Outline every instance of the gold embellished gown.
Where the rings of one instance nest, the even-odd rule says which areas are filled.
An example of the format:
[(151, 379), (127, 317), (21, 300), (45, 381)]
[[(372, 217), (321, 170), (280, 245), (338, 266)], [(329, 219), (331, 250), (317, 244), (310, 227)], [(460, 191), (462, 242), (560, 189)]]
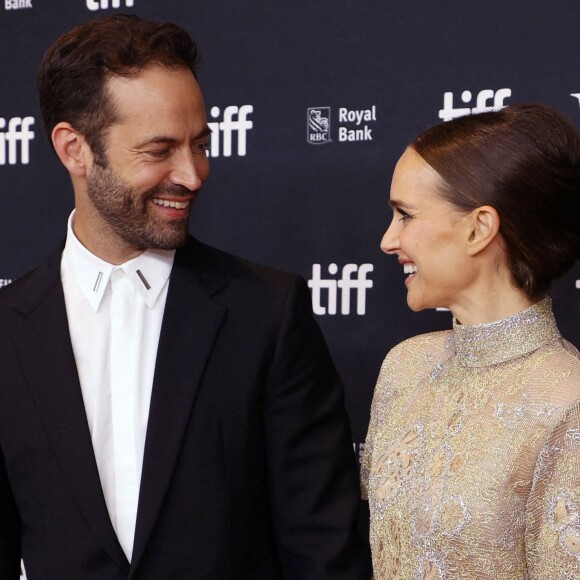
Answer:
[(453, 330), (417, 336), (396, 346), (387, 356), (382, 366), (375, 391), (362, 468), (362, 494), (368, 497), (371, 514), (371, 541), (375, 579), (564, 580), (580, 579), (580, 358), (577, 350), (560, 336), (552, 314), (550, 298), (545, 298), (529, 309), (497, 322), (466, 327), (454, 321)]

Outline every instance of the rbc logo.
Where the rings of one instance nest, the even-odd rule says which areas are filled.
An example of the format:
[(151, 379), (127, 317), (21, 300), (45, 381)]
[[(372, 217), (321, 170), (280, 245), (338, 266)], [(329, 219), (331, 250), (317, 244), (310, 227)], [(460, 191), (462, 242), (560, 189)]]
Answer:
[[(351, 290), (356, 290), (356, 313), (363, 316), (366, 311), (366, 290), (373, 287), (373, 281), (366, 277), (374, 268), (372, 264), (363, 264), (359, 266), (355, 264), (347, 264), (343, 267), (341, 278), (337, 280), (333, 278), (323, 279), (321, 275), (321, 264), (313, 264), (312, 277), (308, 282), (308, 286), (312, 289), (312, 304), (314, 315), (336, 315), (338, 305), (338, 288), (341, 292), (340, 311), (341, 315), (349, 315), (351, 304)], [(338, 266), (332, 262), (328, 267), (328, 273), (334, 277), (338, 272)], [(327, 306), (322, 306), (322, 290), (327, 290)], [(353, 278), (353, 274), (357, 275)]]
[[(109, 0), (86, 0), (86, 4), (88, 9), (92, 11), (96, 11), (100, 9), (104, 10), (109, 8)], [(121, 8), (121, 0), (111, 0), (111, 8)], [(127, 7), (134, 7), (134, 0), (124, 0), (124, 5)]]
[[(220, 147), (224, 157), (232, 157), (232, 138), (235, 132), (237, 136), (237, 156), (246, 156), (247, 131), (253, 128), (253, 122), (248, 119), (248, 115), (253, 113), (253, 105), (242, 105), (241, 107), (233, 106), (227, 106), (223, 112), (223, 120), (220, 122), (207, 122), (212, 132), (210, 140), (210, 147), (207, 154), (213, 158), (220, 156)], [(211, 108), (210, 114), (212, 118), (217, 119), (221, 112), (219, 107), (215, 106)]]
[(307, 142), (311, 144), (323, 144), (331, 142), (330, 135), (330, 123), (331, 111), (330, 107), (316, 107), (307, 109)]
[(35, 133), (29, 129), (35, 122), (33, 117), (29, 116), (24, 118), (16, 117), (11, 118), (8, 122), (2, 117), (0, 117), (0, 165), (16, 165), (18, 162), (18, 149), (17, 145), (20, 141), (20, 163), (26, 166), (29, 162), (29, 142), (34, 139)]
[[(454, 108), (454, 96), (453, 92), (445, 92), (443, 108), (439, 110), (439, 118), (444, 121), (449, 121), (453, 119), (471, 114), (476, 114), (485, 112), (498, 110), (505, 106), (504, 102), (506, 98), (511, 97), (511, 89), (507, 88), (503, 88), (496, 91), (489, 89), (485, 89), (479, 92), (476, 98), (475, 107), (462, 107)], [(472, 101), (472, 93), (468, 90), (464, 90), (461, 95), (461, 101), (465, 104), (470, 104)]]

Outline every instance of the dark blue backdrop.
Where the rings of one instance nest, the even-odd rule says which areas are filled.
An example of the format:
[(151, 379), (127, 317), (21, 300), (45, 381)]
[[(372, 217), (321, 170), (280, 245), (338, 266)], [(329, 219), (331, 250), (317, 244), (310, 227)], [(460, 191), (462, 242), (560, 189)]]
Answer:
[[(397, 158), (413, 135), (444, 118), (483, 107), (525, 101), (547, 102), (580, 124), (580, 5), (577, 0), (513, 2), (461, 2), (320, 0), (276, 4), (253, 0), (201, 2), (138, 0), (0, 0), (0, 286), (36, 265), (63, 235), (73, 199), (67, 175), (50, 150), (41, 126), (35, 91), (35, 71), (44, 50), (59, 33), (84, 20), (116, 11), (133, 12), (148, 18), (174, 21), (186, 27), (198, 41), (205, 61), (199, 75), (210, 121), (220, 135), (211, 156), (211, 174), (196, 207), (191, 230), (202, 240), (251, 259), (300, 273), (310, 280), (318, 317), (345, 382), (355, 444), (364, 441), (374, 381), (383, 356), (396, 342), (420, 332), (449, 327), (450, 314), (439, 312), (412, 313), (407, 309), (401, 266), (379, 252), (378, 242), (389, 221), (388, 196), (390, 177)], [(556, 311), (563, 334), (580, 346), (579, 265), (554, 288)]]

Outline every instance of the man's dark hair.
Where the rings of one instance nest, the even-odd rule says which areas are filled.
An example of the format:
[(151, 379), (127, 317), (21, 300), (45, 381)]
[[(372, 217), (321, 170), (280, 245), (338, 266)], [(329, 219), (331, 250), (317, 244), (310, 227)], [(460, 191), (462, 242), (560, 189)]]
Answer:
[(56, 124), (63, 121), (70, 123), (86, 139), (97, 162), (103, 164), (105, 159), (104, 136), (108, 128), (116, 119), (115, 107), (107, 94), (106, 83), (108, 78), (116, 76), (129, 78), (138, 75), (145, 67), (156, 65), (169, 69), (189, 68), (195, 77), (200, 58), (198, 48), (187, 32), (176, 24), (151, 22), (132, 15), (117, 14), (89, 21), (61, 35), (46, 52), (40, 65), (37, 80), (41, 112), (44, 126), (50, 141), (52, 131)]
[(457, 208), (469, 212), (485, 204), (494, 207), (500, 216), (500, 232), (505, 248), (507, 261), (514, 283), (533, 299), (545, 292), (553, 280), (566, 272), (580, 255), (580, 137), (573, 125), (560, 114), (546, 106), (534, 104), (517, 104), (498, 111), (463, 117), (433, 127), (417, 137), (410, 145), (442, 178), (439, 195)]

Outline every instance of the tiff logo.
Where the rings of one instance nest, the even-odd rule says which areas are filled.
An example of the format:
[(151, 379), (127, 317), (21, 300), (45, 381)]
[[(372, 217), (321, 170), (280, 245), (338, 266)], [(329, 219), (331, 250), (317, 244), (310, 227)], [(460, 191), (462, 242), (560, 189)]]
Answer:
[(12, 284), (12, 279), (0, 279), (0, 288), (9, 285), (11, 282)]
[[(241, 107), (233, 106), (227, 106), (223, 112), (223, 120), (219, 122), (207, 122), (212, 132), (210, 140), (210, 147), (208, 151), (208, 156), (217, 157), (220, 155), (220, 148), (224, 157), (232, 157), (232, 152), (233, 136), (236, 135), (237, 141), (237, 156), (246, 156), (247, 132), (253, 128), (253, 122), (247, 118), (253, 111), (253, 105), (242, 105)], [(220, 108), (215, 106), (210, 109), (210, 114), (213, 119), (218, 119), (221, 113)]]
[[(482, 90), (477, 95), (474, 107), (454, 107), (454, 96), (453, 92), (444, 92), (444, 99), (443, 108), (439, 110), (438, 117), (444, 121), (449, 121), (453, 119), (467, 115), (499, 110), (505, 106), (505, 99), (511, 97), (511, 89), (507, 88), (503, 88), (496, 91), (489, 89)], [(470, 90), (466, 90), (461, 93), (461, 101), (465, 104), (472, 104), (472, 94)]]
[[(29, 147), (30, 141), (34, 139), (35, 133), (29, 129), (35, 122), (33, 117), (28, 116), (23, 118), (18, 117), (14, 117), (7, 121), (2, 117), (0, 117), (0, 165), (16, 165), (18, 162), (18, 152), (20, 149), (20, 156), (21, 164), (26, 165), (29, 163)], [(20, 148), (16, 147), (20, 142)]]
[(364, 451), (365, 443), (363, 442), (353, 442), (353, 449), (358, 462), (360, 465), (362, 462)]
[[(312, 302), (313, 312), (317, 315), (337, 315), (338, 299), (338, 289), (341, 293), (340, 308), (340, 314), (349, 315), (351, 306), (351, 291), (356, 289), (356, 313), (363, 316), (366, 311), (366, 291), (373, 287), (373, 281), (366, 277), (374, 268), (372, 264), (347, 264), (343, 267), (340, 279), (328, 278), (321, 278), (321, 264), (313, 264), (312, 277), (308, 282), (308, 286), (312, 289)], [(334, 277), (338, 272), (338, 266), (333, 263), (328, 266), (328, 273)], [(322, 306), (322, 290), (327, 290), (327, 306)], [(357, 277), (352, 278), (353, 274)]]
[[(88, 9), (92, 11), (104, 10), (109, 8), (109, 0), (87, 0), (86, 3)], [(111, 0), (110, 4), (112, 8), (120, 8), (122, 3), (121, 0)], [(134, 7), (134, 0), (124, 0), (124, 7)]]

